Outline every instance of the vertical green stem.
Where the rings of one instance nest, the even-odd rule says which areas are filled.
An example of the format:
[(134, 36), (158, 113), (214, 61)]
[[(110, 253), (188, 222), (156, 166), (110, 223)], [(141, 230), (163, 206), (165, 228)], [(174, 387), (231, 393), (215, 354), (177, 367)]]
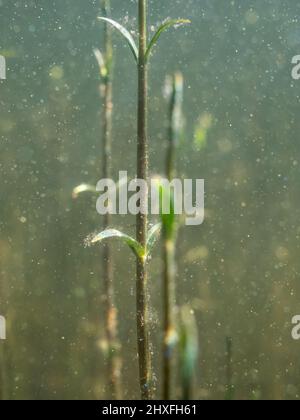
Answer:
[(199, 353), (198, 340), (198, 330), (196, 320), (193, 311), (190, 307), (184, 306), (180, 312), (180, 321), (179, 360), (180, 374), (182, 393), (182, 400), (189, 400), (193, 398), (193, 385)]
[(170, 99), (169, 107), (168, 130), (168, 147), (166, 157), (166, 174), (169, 180), (173, 178), (175, 174), (175, 144), (176, 130), (175, 126), (174, 117), (176, 105), (176, 82), (172, 77), (172, 83), (171, 90), (172, 88)]
[[(121, 399), (121, 374), (120, 345), (118, 340), (117, 321), (117, 312), (114, 300), (113, 272), (112, 257), (112, 250), (109, 242), (104, 245), (103, 256), (103, 269), (105, 296), (105, 323), (106, 335), (109, 351), (108, 364), (109, 395), (116, 399)], [(109, 25), (105, 25), (105, 48), (104, 55), (105, 53), (106, 74), (104, 79), (103, 94), (104, 107), (103, 114), (103, 171), (102, 175), (104, 179), (111, 178), (111, 157), (112, 135), (112, 122), (113, 100), (112, 96), (113, 92), (112, 83), (112, 44), (111, 29)], [(104, 16), (110, 16), (110, 0), (102, 0), (102, 12)], [(111, 214), (104, 215), (104, 229), (107, 229), (111, 223)]]
[(171, 93), (170, 97), (169, 112), (168, 139), (168, 146), (166, 162), (166, 174), (169, 180), (173, 179), (176, 175), (176, 149), (178, 146), (180, 136), (182, 128), (182, 114), (183, 92), (183, 77), (181, 73), (177, 71), (172, 79)]
[[(147, 65), (145, 57), (147, 45), (147, 9), (146, 0), (139, 0), (139, 50), (138, 73), (138, 115), (137, 138), (137, 179), (148, 180), (148, 152), (147, 129), (147, 92), (148, 88), (147, 73)], [(141, 397), (144, 400), (151, 399), (151, 366), (149, 347), (147, 288), (147, 276), (146, 261), (138, 257), (137, 262), (137, 327), (140, 383)], [(137, 215), (136, 224), (136, 233), (138, 242), (146, 249), (148, 219), (146, 214), (148, 199), (146, 192), (141, 198), (141, 208), (143, 211)]]
[[(176, 335), (174, 323), (176, 300), (175, 290), (176, 268), (176, 243), (177, 229), (175, 227), (171, 235), (163, 228), (163, 299), (164, 321), (163, 363), (163, 400), (170, 400), (172, 392), (172, 380), (174, 344), (174, 340)], [(166, 173), (167, 177), (170, 181), (176, 176), (176, 148), (178, 141), (182, 107), (182, 96), (183, 82), (182, 75), (178, 73), (172, 79), (171, 93), (169, 107), (168, 144), (168, 148), (166, 158)]]
[(164, 325), (163, 359), (163, 400), (170, 400), (171, 398), (172, 377), (173, 345), (172, 341), (175, 333), (174, 324), (175, 291), (175, 246), (174, 242), (163, 235), (163, 259), (164, 263), (163, 274), (163, 279)]

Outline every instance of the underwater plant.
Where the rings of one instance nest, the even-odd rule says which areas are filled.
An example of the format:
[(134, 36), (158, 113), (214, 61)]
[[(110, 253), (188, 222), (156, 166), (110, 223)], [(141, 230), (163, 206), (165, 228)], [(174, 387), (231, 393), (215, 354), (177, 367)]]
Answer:
[[(111, 244), (106, 242), (103, 249), (103, 272), (105, 296), (105, 321), (106, 337), (109, 351), (108, 358), (109, 383), (112, 397), (121, 399), (121, 369), (120, 344), (118, 338), (118, 331), (117, 312), (114, 300), (114, 289), (113, 268)], [(112, 136), (112, 117), (113, 103), (112, 99), (113, 89), (112, 79), (113, 69), (113, 53), (111, 28), (105, 25), (104, 34), (104, 52), (103, 57), (99, 50), (95, 50), (95, 55), (98, 61), (101, 76), (103, 81), (103, 85), (101, 91), (103, 98), (103, 119), (102, 123), (103, 131), (102, 147), (103, 155), (103, 163), (102, 174), (103, 178), (111, 178), (111, 158)], [(102, 14), (107, 17), (110, 15), (110, 0), (102, 0)], [(108, 212), (104, 217), (103, 223), (104, 229), (108, 228), (111, 222), (111, 217)]]
[[(121, 373), (122, 364), (120, 355), (121, 351), (121, 345), (118, 339), (118, 316), (115, 304), (114, 291), (113, 258), (111, 244), (106, 242), (103, 247), (103, 254), (102, 265), (104, 284), (105, 332), (107, 347), (107, 352), (108, 387), (109, 395), (120, 400), (122, 396)], [(102, 167), (101, 172), (102, 178), (107, 179), (111, 177), (112, 166), (111, 161), (112, 135), (113, 95), (113, 58), (112, 37), (111, 28), (105, 24), (104, 31), (104, 47), (102, 52), (98, 49), (94, 49), (94, 54), (99, 66), (99, 71), (101, 80), (100, 93), (103, 102), (102, 123)], [(79, 184), (73, 191), (73, 199), (76, 199), (80, 195), (87, 192), (96, 194), (96, 187), (90, 184)], [(101, 12), (104, 17), (108, 18), (110, 14), (110, 0), (101, 0)], [(106, 229), (111, 225), (111, 215), (108, 213), (103, 216), (103, 228)]]
[[(97, 243), (103, 241), (104, 239), (116, 237), (122, 239), (134, 252), (136, 256), (136, 306), (137, 328), (137, 336), (139, 363), (139, 374), (141, 398), (147, 400), (153, 398), (151, 363), (149, 345), (148, 312), (147, 281), (147, 265), (150, 253), (160, 230), (160, 225), (155, 225), (152, 229), (148, 230), (148, 226), (147, 205), (148, 199), (146, 191), (140, 191), (140, 211), (136, 217), (136, 239), (130, 237), (116, 230), (107, 230), (95, 236), (90, 242)], [(147, 127), (148, 113), (148, 66), (151, 54), (161, 35), (164, 31), (173, 26), (189, 23), (186, 19), (167, 20), (159, 27), (148, 44), (147, 5), (147, 0), (138, 0), (138, 20), (139, 24), (138, 47), (130, 32), (124, 27), (117, 22), (105, 16), (98, 18), (113, 26), (125, 39), (130, 48), (137, 65), (138, 77), (138, 100), (137, 123), (137, 178), (146, 181), (148, 180), (149, 161), (148, 158), (148, 131)]]
[(179, 365), (181, 388), (182, 391), (181, 400), (189, 400), (193, 399), (193, 383), (195, 372), (196, 363), (198, 358), (199, 351), (198, 338), (198, 331), (194, 311), (188, 306), (184, 306), (180, 312), (180, 320), (179, 343)]
[[(163, 399), (168, 401), (171, 397), (171, 390), (174, 352), (177, 341), (177, 333), (175, 327), (175, 315), (176, 297), (175, 293), (176, 263), (175, 259), (178, 224), (173, 211), (169, 214), (165, 214), (161, 213), (162, 219), (163, 253), (163, 310), (164, 314), (163, 337)], [(182, 127), (183, 78), (181, 73), (177, 73), (172, 77), (167, 78), (165, 90), (168, 96), (169, 107), (168, 128), (168, 147), (166, 157), (166, 175), (169, 181), (175, 178), (176, 174), (176, 149), (178, 145)], [(173, 210), (172, 197), (168, 197), (171, 200), (170, 207)], [(163, 188), (160, 193), (164, 194)]]

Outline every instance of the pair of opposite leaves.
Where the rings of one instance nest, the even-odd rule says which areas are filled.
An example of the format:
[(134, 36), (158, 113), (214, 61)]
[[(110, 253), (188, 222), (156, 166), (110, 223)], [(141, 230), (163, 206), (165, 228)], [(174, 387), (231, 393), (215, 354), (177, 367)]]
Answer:
[[(129, 246), (138, 258), (147, 260), (156, 242), (161, 230), (162, 225), (159, 223), (150, 229), (147, 236), (147, 244), (146, 249), (137, 241), (133, 238), (115, 229), (108, 229), (96, 235), (91, 239), (90, 243), (95, 244), (111, 238), (119, 238)], [(179, 25), (191, 23), (186, 19), (171, 19), (163, 23), (158, 29), (147, 47), (144, 60), (147, 63), (153, 48), (156, 44), (163, 32), (171, 27), (175, 27)], [(99, 17), (98, 19), (110, 24), (121, 33), (127, 42), (132, 52), (136, 62), (138, 65), (139, 59), (139, 55), (138, 48), (130, 32), (123, 26), (117, 22), (109, 18), (103, 17)], [(170, 215), (163, 217), (163, 224), (168, 231), (168, 224), (173, 224), (174, 220), (171, 221), (173, 215), (172, 216), (172, 210)]]
[[(163, 23), (158, 29), (154, 35), (147, 48), (145, 55), (145, 62), (148, 62), (151, 52), (153, 48), (156, 44), (163, 32), (164, 32), (171, 27), (175, 27), (179, 25), (191, 23), (190, 20), (184, 19), (170, 19)], [(120, 34), (124, 37), (128, 44), (132, 52), (136, 62), (137, 64), (139, 60), (139, 55), (138, 48), (132, 36), (128, 30), (123, 26), (117, 22), (109, 18), (103, 17), (99, 17), (98, 19), (106, 22), (112, 25), (114, 28), (118, 30)]]

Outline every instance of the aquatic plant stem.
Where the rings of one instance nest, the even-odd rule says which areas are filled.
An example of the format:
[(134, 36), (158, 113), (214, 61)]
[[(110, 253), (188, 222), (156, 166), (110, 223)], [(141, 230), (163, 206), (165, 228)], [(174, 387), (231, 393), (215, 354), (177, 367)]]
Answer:
[[(117, 399), (121, 399), (121, 373), (120, 344), (118, 338), (117, 310), (115, 306), (114, 297), (112, 250), (109, 241), (104, 245), (103, 254), (103, 268), (104, 288), (105, 310), (105, 330), (109, 353), (108, 356), (108, 379), (109, 385), (108, 390), (110, 397)], [(103, 179), (111, 178), (111, 158), (112, 136), (113, 89), (112, 74), (112, 62), (113, 58), (111, 29), (109, 25), (105, 25), (104, 40), (105, 48), (104, 52), (106, 68), (106, 72), (103, 83), (103, 119), (102, 123), (103, 131), (103, 164), (102, 175)], [(110, 0), (102, 0), (102, 10), (103, 16), (108, 17), (110, 14)], [(104, 229), (107, 229), (111, 223), (111, 215), (107, 213), (104, 217)]]
[(171, 180), (175, 175), (175, 144), (176, 130), (175, 126), (174, 117), (176, 105), (176, 81), (172, 76), (172, 90), (169, 103), (168, 129), (168, 147), (166, 157), (166, 174), (168, 179)]
[[(175, 321), (175, 316), (176, 298), (175, 291), (176, 269), (176, 250), (177, 228), (175, 226), (172, 232), (168, 233), (167, 229), (163, 228), (163, 311), (164, 315), (163, 348), (163, 400), (170, 400), (172, 392), (172, 379), (174, 346), (174, 341), (176, 340)], [(182, 94), (182, 88), (183, 82), (182, 75), (178, 73), (171, 78), (169, 107), (168, 128), (168, 147), (166, 157), (166, 176), (170, 181), (175, 178), (176, 172), (176, 149), (179, 135), (178, 131), (179, 121), (181, 118)]]
[[(138, 8), (139, 18), (139, 48), (138, 71), (138, 113), (137, 136), (137, 179), (148, 180), (148, 150), (147, 127), (147, 104), (148, 86), (146, 53), (147, 43), (147, 0), (139, 0)], [(151, 364), (149, 348), (148, 313), (147, 280), (147, 276), (146, 259), (137, 257), (136, 299), (137, 311), (137, 327), (139, 370), (141, 398), (148, 401), (152, 397), (151, 384)], [(136, 224), (136, 231), (137, 241), (141, 244), (145, 251), (147, 246), (147, 227), (148, 229), (147, 207), (148, 199), (146, 190), (141, 195), (140, 204), (142, 211), (137, 215)]]
[(164, 263), (163, 274), (163, 300), (164, 322), (164, 331), (163, 333), (164, 337), (163, 344), (163, 400), (171, 400), (172, 374), (173, 346), (172, 340), (175, 334), (174, 323), (175, 290), (175, 275), (176, 271), (175, 266), (175, 245), (172, 241), (167, 239), (163, 233), (163, 259)]

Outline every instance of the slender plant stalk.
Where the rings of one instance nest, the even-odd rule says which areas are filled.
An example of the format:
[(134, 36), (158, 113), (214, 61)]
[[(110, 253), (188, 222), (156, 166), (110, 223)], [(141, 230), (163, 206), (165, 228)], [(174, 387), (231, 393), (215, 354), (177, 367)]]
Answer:
[[(172, 379), (174, 346), (174, 342), (176, 337), (175, 326), (175, 315), (176, 299), (175, 290), (176, 268), (176, 262), (175, 258), (176, 248), (177, 230), (175, 226), (171, 233), (168, 233), (167, 229), (163, 228), (163, 300), (164, 322), (163, 359), (163, 400), (170, 400), (172, 392)], [(181, 116), (183, 80), (182, 75), (178, 73), (166, 82), (172, 85), (167, 87), (170, 92), (168, 128), (168, 148), (166, 158), (166, 175), (170, 182), (176, 176), (176, 148), (178, 141), (182, 115)]]
[(164, 325), (163, 355), (163, 400), (171, 400), (172, 377), (173, 345), (172, 341), (175, 333), (174, 324), (175, 289), (175, 277), (176, 273), (175, 264), (175, 244), (167, 238), (163, 232), (163, 259), (164, 263), (163, 274), (163, 279)]
[(180, 312), (180, 322), (179, 345), (179, 367), (181, 383), (182, 395), (182, 400), (191, 400), (193, 396), (194, 379), (196, 370), (197, 362), (199, 356), (198, 335), (198, 330), (196, 321), (193, 310), (189, 306), (184, 306)]
[(183, 88), (183, 78), (182, 74), (178, 72), (169, 80), (166, 82), (171, 84), (171, 86), (166, 88), (171, 91), (170, 98), (169, 107), (168, 130), (168, 146), (166, 162), (166, 174), (169, 180), (173, 179), (176, 175), (176, 146), (178, 145), (179, 139), (180, 134), (182, 126), (182, 110)]
[[(117, 312), (114, 301), (113, 268), (111, 243), (107, 242), (104, 246), (103, 253), (103, 269), (105, 297), (105, 328), (109, 351), (108, 362), (108, 371), (109, 393), (114, 399), (121, 399), (121, 371), (120, 344), (118, 339), (117, 322)], [(102, 127), (103, 125), (103, 169), (102, 173), (103, 179), (111, 178), (111, 157), (112, 135), (113, 88), (112, 83), (112, 67), (113, 55), (111, 29), (108, 25), (104, 25), (104, 42), (105, 46), (104, 55), (106, 67), (106, 74), (104, 75), (103, 90), (103, 101), (104, 103)], [(110, 15), (110, 0), (102, 0), (102, 14), (106, 17)], [(107, 213), (104, 217), (104, 229), (107, 229), (111, 223), (111, 215)]]
[[(147, 0), (139, 0), (139, 48), (138, 71), (138, 115), (137, 138), (137, 179), (148, 180), (148, 150), (147, 127), (147, 105), (148, 85), (146, 52), (147, 46)], [(141, 397), (144, 401), (152, 398), (151, 381), (151, 364), (149, 348), (148, 313), (147, 280), (147, 273), (146, 262), (144, 258), (137, 258), (137, 284), (136, 288), (137, 294), (137, 325), (139, 368)], [(147, 243), (147, 239), (148, 219), (146, 213), (148, 199), (146, 191), (142, 197), (140, 203), (142, 211), (137, 215), (136, 224), (136, 232), (137, 240), (146, 251)]]
[[(157, 226), (148, 232), (148, 192), (142, 189), (140, 192), (140, 210), (137, 215), (136, 224), (136, 240), (121, 232), (113, 229), (106, 229), (99, 234), (95, 235), (91, 242), (93, 244), (113, 237), (121, 239), (133, 250), (137, 258), (136, 277), (136, 303), (139, 373), (141, 397), (145, 401), (153, 398), (153, 391), (151, 361), (149, 347), (148, 312), (147, 271), (147, 260), (152, 243), (158, 231)], [(123, 37), (126, 41), (137, 63), (138, 71), (138, 80), (137, 145), (137, 178), (141, 180), (148, 181), (148, 149), (147, 128), (148, 76), (148, 63), (153, 49), (162, 33), (171, 27), (183, 24), (190, 23), (190, 21), (183, 19), (168, 20), (161, 25), (152, 38), (149, 45), (147, 39), (147, 0), (138, 0), (139, 42), (138, 48), (134, 39), (128, 30), (117, 22), (104, 16), (98, 18), (99, 20), (104, 21), (114, 27)], [(100, 62), (104, 61), (100, 57)]]

